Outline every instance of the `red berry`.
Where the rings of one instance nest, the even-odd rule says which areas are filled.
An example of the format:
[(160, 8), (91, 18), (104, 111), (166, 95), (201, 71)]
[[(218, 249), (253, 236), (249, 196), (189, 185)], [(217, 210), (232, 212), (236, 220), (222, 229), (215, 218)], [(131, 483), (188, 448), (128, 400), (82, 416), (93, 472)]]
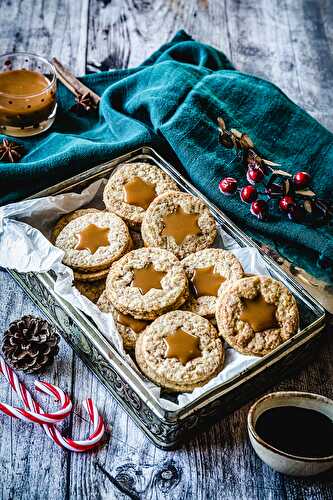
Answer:
[(308, 186), (310, 182), (311, 178), (310, 174), (309, 174), (306, 172), (298, 172), (294, 175), (293, 180), (294, 184), (296, 188), (304, 188)]
[(252, 214), (256, 216), (257, 218), (261, 220), (265, 220), (267, 218), (268, 212), (268, 206), (266, 201), (262, 200), (257, 200), (253, 202), (252, 201), (250, 210)]
[(235, 193), (237, 189), (237, 180), (233, 178), (229, 177), (222, 179), (219, 183), (219, 188), (222, 193), (226, 195), (231, 195)]
[(250, 185), (246, 186), (241, 189), (240, 196), (241, 200), (246, 203), (250, 203), (256, 200), (258, 195), (257, 190), (256, 188)]
[(264, 174), (261, 168), (256, 166), (252, 166), (248, 168), (247, 173), (247, 179), (250, 184), (260, 183), (263, 179), (264, 178)]
[(295, 201), (293, 197), (288, 195), (286, 195), (279, 200), (279, 206), (282, 211), (288, 211), (291, 206), (295, 205)]

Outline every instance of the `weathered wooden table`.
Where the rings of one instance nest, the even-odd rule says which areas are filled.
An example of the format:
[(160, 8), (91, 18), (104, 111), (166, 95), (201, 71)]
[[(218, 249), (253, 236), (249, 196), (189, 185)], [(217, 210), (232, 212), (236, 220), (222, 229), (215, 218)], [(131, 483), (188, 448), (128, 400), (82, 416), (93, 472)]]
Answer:
[[(77, 73), (137, 65), (162, 43), (167, 41), (178, 29), (183, 28), (196, 37), (223, 50), (239, 69), (271, 80), (327, 127), (333, 130), (333, 4), (330, 0), (30, 0), (0, 0), (0, 52), (24, 50), (59, 58)], [(57, 361), (45, 377), (71, 393), (78, 404), (74, 418), (68, 421), (65, 428), (69, 435), (82, 436), (89, 430), (80, 403), (87, 395), (93, 395), (106, 420), (111, 436), (106, 446), (96, 453), (78, 455), (62, 451), (52, 444), (39, 428), (0, 416), (0, 499), (62, 499), (66, 498), (151, 499), (247, 499), (333, 499), (333, 473), (317, 479), (292, 479), (274, 473), (257, 458), (249, 444), (246, 429), (247, 407), (233, 414), (177, 451), (165, 452), (154, 447), (66, 345), (63, 341)], [(320, 352), (313, 363), (293, 378), (286, 380), (274, 389), (308, 390), (332, 397), (333, 367), (333, 342), (332, 333), (324, 338)], [(4, 271), (0, 271), (0, 330), (4, 331), (10, 322), (26, 313), (39, 314), (38, 310)], [(1, 382), (0, 401), (17, 402), (15, 396)], [(32, 377), (24, 377), (31, 388)]]

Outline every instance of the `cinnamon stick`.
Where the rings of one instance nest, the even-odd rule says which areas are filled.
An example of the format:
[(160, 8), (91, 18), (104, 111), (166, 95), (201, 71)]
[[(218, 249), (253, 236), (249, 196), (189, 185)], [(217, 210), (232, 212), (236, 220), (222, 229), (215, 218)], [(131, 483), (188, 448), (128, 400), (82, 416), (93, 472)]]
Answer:
[(78, 80), (69, 70), (64, 67), (58, 59), (54, 58), (53, 57), (52, 62), (56, 70), (57, 76), (60, 81), (78, 98), (88, 93), (96, 108), (99, 105), (100, 97), (85, 85)]

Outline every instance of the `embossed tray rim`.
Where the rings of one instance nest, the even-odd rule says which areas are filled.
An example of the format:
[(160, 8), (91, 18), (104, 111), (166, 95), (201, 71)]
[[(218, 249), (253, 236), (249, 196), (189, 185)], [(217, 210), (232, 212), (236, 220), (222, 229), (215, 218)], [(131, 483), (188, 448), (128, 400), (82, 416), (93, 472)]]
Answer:
[[(316, 315), (317, 319), (268, 355), (260, 359), (253, 365), (227, 381), (223, 382), (184, 406), (174, 411), (166, 410), (145, 386), (141, 378), (123, 358), (96, 327), (90, 318), (57, 295), (54, 291), (54, 280), (50, 273), (41, 273), (36, 275), (70, 317), (79, 325), (84, 333), (106, 360), (110, 362), (131, 387), (158, 417), (166, 422), (173, 422), (184, 419), (196, 411), (241, 385), (303, 345), (309, 342), (322, 331), (325, 323), (325, 310), (298, 282), (282, 270), (270, 257), (263, 253), (259, 246), (233, 223), (217, 206), (212, 203), (177, 170), (151, 147), (145, 146), (136, 150), (99, 165), (31, 196), (27, 199), (39, 198), (67, 192), (102, 177), (114, 170), (120, 163), (140, 160), (153, 162), (172, 177), (183, 190), (192, 193), (205, 201), (219, 224), (240, 243), (244, 246), (250, 246), (257, 249), (272, 272), (281, 281)], [(20, 274), (13, 271), (9, 271), (15, 276)]]

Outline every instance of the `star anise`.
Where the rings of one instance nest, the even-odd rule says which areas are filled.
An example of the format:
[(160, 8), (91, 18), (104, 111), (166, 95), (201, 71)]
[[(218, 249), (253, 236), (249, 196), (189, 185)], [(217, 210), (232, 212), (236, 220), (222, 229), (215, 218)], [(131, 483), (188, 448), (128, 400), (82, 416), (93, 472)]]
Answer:
[(10, 162), (12, 163), (17, 162), (20, 160), (24, 153), (24, 148), (19, 144), (14, 142), (10, 142), (6, 139), (3, 139), (1, 143), (0, 144), (0, 162)]
[(70, 109), (73, 111), (80, 114), (81, 113), (88, 113), (93, 110), (94, 110), (98, 107), (97, 106), (94, 100), (89, 92), (84, 93), (86, 94), (81, 94), (76, 97), (75, 98), (76, 104)]

